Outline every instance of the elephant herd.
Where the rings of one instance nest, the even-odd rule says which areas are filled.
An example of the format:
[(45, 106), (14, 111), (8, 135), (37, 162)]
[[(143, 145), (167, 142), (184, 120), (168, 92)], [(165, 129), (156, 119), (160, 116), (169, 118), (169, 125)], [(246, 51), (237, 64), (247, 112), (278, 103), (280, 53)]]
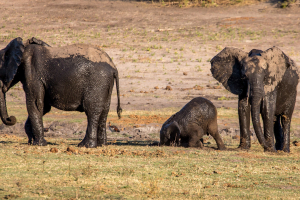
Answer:
[[(121, 113), (118, 70), (111, 59), (105, 52), (95, 46), (79, 44), (62, 47), (51, 47), (44, 42), (35, 38), (31, 38), (24, 45), (22, 38), (18, 37), (10, 42), (4, 49), (0, 50), (0, 117), (4, 124), (13, 125), (17, 122), (14, 116), (8, 116), (5, 93), (16, 84), (21, 81), (26, 95), (26, 103), (28, 114), (28, 118), (25, 124), (25, 131), (28, 137), (28, 143), (35, 145), (48, 145), (44, 137), (43, 116), (50, 111), (52, 106), (61, 110), (85, 112), (88, 122), (85, 137), (77, 146), (91, 148), (103, 145), (107, 143), (106, 126), (107, 116), (109, 111), (113, 87), (115, 81), (118, 101), (117, 112), (120, 119)], [(296, 63), (277, 47), (273, 47), (264, 51), (253, 49), (248, 53), (236, 48), (225, 48), (211, 60), (211, 70), (213, 77), (232, 93), (238, 95), (238, 108), (240, 131), (240, 149), (247, 149), (251, 148), (250, 131), (250, 117), (251, 115), (254, 130), (259, 141), (265, 151), (273, 152), (277, 150), (290, 151), (290, 126), (296, 99), (299, 74)], [(215, 140), (219, 149), (224, 150), (225, 146), (218, 132), (217, 119), (217, 111), (214, 105), (207, 99), (199, 97), (190, 101), (178, 112), (170, 117), (163, 125), (160, 132), (160, 145), (179, 145), (189, 147), (203, 147), (203, 134), (210, 134)], [(260, 116), (263, 121), (263, 131), (261, 127)]]

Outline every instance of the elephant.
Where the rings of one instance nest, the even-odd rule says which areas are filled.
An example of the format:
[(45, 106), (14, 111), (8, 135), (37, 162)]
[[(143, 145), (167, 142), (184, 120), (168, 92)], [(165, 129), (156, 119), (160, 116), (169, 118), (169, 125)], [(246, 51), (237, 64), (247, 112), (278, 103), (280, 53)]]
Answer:
[(8, 117), (5, 94), (11, 88), (20, 81), (26, 96), (26, 104), (28, 116), (25, 126), (25, 131), (28, 137), (28, 144), (44, 146), (48, 144), (44, 137), (43, 116), (50, 111), (52, 106), (60, 110), (85, 112), (88, 122), (85, 138), (77, 146), (91, 148), (106, 144), (107, 140), (106, 129), (106, 121), (110, 106), (111, 96), (114, 84), (116, 81), (117, 99), (118, 99), (117, 110), (118, 116), (120, 119), (122, 110), (120, 105), (119, 82), (118, 71), (111, 59), (106, 53), (97, 47), (90, 45), (78, 44), (61, 47), (51, 47), (44, 42), (35, 38), (30, 39), (24, 46), (22, 38), (18, 37), (11, 41), (5, 48), (0, 51), (0, 116), (4, 124), (9, 125), (14, 125), (17, 119), (13, 116)]
[[(256, 49), (251, 50), (248, 54), (240, 49), (227, 47), (217, 54), (211, 61), (211, 70), (213, 77), (221, 83), (229, 91), (234, 94), (238, 95), (238, 109), (240, 132), (240, 144), (239, 148), (248, 150), (251, 146), (250, 129), (250, 111), (254, 130), (259, 142), (267, 152), (275, 152), (282, 149), (285, 152), (290, 152), (290, 126), (297, 95), (297, 87), (299, 80), (299, 73), (295, 62), (291, 59), (282, 51), (275, 46), (264, 51)], [(264, 130), (264, 135), (262, 129), (260, 121), (260, 116), (262, 117)]]
[(201, 97), (198, 97), (193, 99), (189, 102), (178, 112), (170, 117), (163, 125), (160, 131), (160, 144), (161, 146), (165, 145), (169, 146), (173, 143), (177, 146), (186, 144), (187, 147), (194, 147), (203, 148), (203, 138), (204, 134), (211, 135), (215, 140), (220, 151), (226, 149), (221, 137), (218, 132), (217, 117), (217, 110), (211, 101)]

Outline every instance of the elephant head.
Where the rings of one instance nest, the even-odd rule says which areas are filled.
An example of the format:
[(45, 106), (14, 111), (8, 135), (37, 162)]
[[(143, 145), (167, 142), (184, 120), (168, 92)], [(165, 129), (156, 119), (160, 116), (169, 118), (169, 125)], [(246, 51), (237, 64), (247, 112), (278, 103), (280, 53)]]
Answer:
[(18, 69), (19, 65), (20, 65), (24, 50), (24, 46), (22, 42), (22, 38), (18, 37), (10, 42), (4, 49), (0, 50), (0, 113), (1, 119), (5, 125), (14, 125), (16, 122), (16, 118), (13, 116), (8, 117), (6, 103), (6, 99), (5, 94), (13, 85), (13, 81)]
[(160, 132), (160, 145), (169, 145), (173, 142), (175, 142), (179, 140), (180, 136), (180, 129), (178, 124), (175, 120), (174, 122), (167, 124), (163, 125), (163, 126)]
[(253, 50), (248, 54), (240, 49), (232, 48), (225, 48), (211, 60), (211, 71), (214, 78), (223, 84), (225, 88), (234, 94), (239, 95), (246, 92), (251, 105), (251, 111), (253, 126), (259, 141), (263, 146), (265, 142), (260, 124), (260, 112), (261, 106), (264, 96), (275, 90), (275, 89), (281, 81), (287, 69), (297, 70), (295, 63), (278, 48), (277, 47), (273, 47), (265, 51), (257, 50)]

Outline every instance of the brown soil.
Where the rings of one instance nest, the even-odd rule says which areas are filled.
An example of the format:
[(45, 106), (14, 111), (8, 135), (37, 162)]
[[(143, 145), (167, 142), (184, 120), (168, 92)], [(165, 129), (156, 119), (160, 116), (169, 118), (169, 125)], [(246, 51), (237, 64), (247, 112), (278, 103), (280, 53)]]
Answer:
[[(119, 71), (121, 98), (121, 107), (125, 110), (158, 110), (168, 108), (174, 108), (178, 110), (194, 97), (202, 96), (209, 99), (218, 107), (237, 108), (237, 97), (226, 90), (210, 75), (210, 59), (227, 46), (239, 48), (247, 52), (254, 48), (265, 50), (274, 46), (279, 47), (299, 65), (300, 54), (300, 9), (298, 4), (290, 8), (281, 9), (270, 3), (260, 3), (256, 5), (206, 8), (198, 7), (184, 8), (132, 1), (128, 2), (124, 1), (64, 0), (60, 1), (54, 0), (17, 0), (13, 1), (4, 0), (0, 1), (0, 49), (4, 48), (9, 41), (19, 36), (26, 40), (32, 37), (36, 37), (55, 47), (81, 43), (94, 45), (102, 48), (112, 59)], [(137, 116), (133, 115), (120, 120), (110, 116), (108, 120), (122, 129), (120, 134), (109, 132), (107, 136), (111, 138), (150, 139), (158, 139), (158, 133), (161, 125), (170, 116)], [(46, 127), (54, 127), (45, 134), (50, 137), (73, 137), (83, 138), (87, 121), (71, 122), (75, 115), (79, 115), (84, 119), (84, 114), (69, 114), (53, 109), (47, 116), (54, 119), (44, 123)], [(8, 91), (7, 100), (15, 106), (25, 105), (24, 94), (20, 86)], [(14, 127), (0, 127), (0, 133), (25, 135), (23, 128), (27, 113)], [(233, 120), (219, 119), (219, 129), (230, 126), (238, 128), (238, 119)], [(112, 98), (111, 110), (115, 112), (117, 101), (115, 89)], [(296, 111), (294, 118), (299, 118), (300, 114)], [(298, 127), (294, 125), (293, 129), (297, 131)], [(299, 110), (298, 102), (295, 111)], [(15, 114), (9, 110), (10, 116)], [(156, 136), (150, 137), (150, 132)], [(71, 119), (67, 123), (65, 119)]]

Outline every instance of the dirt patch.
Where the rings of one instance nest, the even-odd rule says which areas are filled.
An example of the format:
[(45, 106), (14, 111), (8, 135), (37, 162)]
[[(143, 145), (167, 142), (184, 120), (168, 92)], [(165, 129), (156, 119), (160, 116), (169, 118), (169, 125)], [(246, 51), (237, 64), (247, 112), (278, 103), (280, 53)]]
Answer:
[(240, 152), (236, 154), (237, 156), (245, 158), (264, 158), (264, 157), (257, 155), (246, 152)]

